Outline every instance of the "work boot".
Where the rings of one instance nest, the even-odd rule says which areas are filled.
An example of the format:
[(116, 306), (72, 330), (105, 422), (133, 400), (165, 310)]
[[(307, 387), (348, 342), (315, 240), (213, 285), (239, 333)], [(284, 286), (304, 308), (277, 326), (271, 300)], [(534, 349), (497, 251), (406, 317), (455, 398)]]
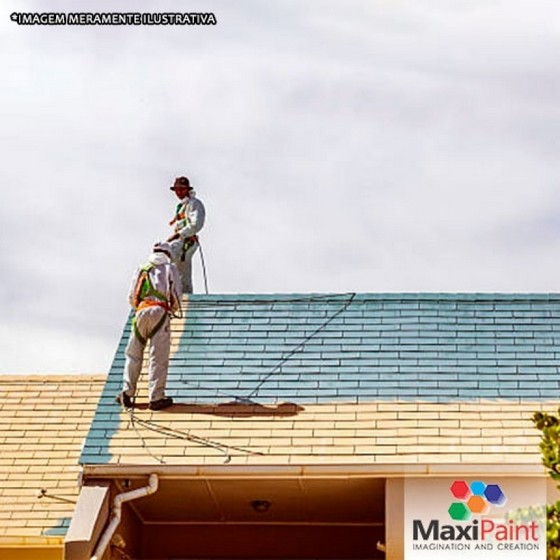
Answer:
[(170, 407), (173, 403), (173, 399), (170, 397), (164, 397), (162, 398), (154, 401), (150, 401), (149, 405), (149, 409), (152, 410), (161, 410)]
[(123, 407), (128, 409), (133, 407), (132, 398), (123, 391), (116, 396), (115, 401), (116, 402), (122, 405)]

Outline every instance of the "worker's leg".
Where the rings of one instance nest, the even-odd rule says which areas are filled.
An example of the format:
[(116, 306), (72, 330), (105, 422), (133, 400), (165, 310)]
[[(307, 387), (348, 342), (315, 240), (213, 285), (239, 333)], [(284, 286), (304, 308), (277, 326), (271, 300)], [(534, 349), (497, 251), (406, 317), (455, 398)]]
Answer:
[(178, 239), (170, 242), (171, 252), (171, 260), (177, 265), (180, 260), (183, 246), (185, 242), (181, 239)]
[(150, 343), (149, 385), (149, 398), (150, 402), (158, 401), (164, 397), (169, 363), (170, 343), (170, 320), (168, 316), (164, 323), (152, 337)]
[[(133, 397), (135, 395), (137, 387), (137, 383), (141, 372), (143, 355), (145, 344), (139, 340), (132, 329), (130, 335), (127, 347), (125, 351), (126, 358), (124, 372), (124, 377), (123, 390), (129, 397)], [(141, 333), (139, 322), (137, 319), (137, 325)], [(139, 320), (143, 313), (139, 313)]]
[(171, 242), (172, 261), (176, 264), (182, 283), (182, 293), (193, 293), (192, 270), (192, 257), (198, 248), (199, 244), (197, 243), (192, 244), (184, 253), (183, 251), (184, 241), (179, 240)]
[[(140, 341), (133, 329), (125, 352), (126, 356), (124, 375), (124, 392), (131, 397), (136, 393), (137, 383), (141, 373), (144, 351), (146, 342)], [(167, 313), (160, 307), (149, 307), (136, 314), (136, 326), (139, 333), (143, 340), (147, 341), (151, 336), (155, 327), (161, 319)]]
[(183, 289), (183, 293), (193, 293), (192, 268), (192, 259), (199, 246), (198, 243), (193, 243), (185, 252), (184, 256), (184, 260), (181, 260), (180, 266), (178, 267), (182, 282)]

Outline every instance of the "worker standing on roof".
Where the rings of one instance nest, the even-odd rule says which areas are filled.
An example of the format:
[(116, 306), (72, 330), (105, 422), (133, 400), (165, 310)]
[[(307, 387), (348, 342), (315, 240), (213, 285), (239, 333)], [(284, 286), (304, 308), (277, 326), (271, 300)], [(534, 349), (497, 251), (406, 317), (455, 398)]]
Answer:
[(171, 247), (169, 243), (155, 243), (147, 264), (135, 271), (129, 293), (129, 302), (135, 311), (130, 338), (125, 352), (126, 356), (123, 390), (115, 400), (127, 408), (131, 408), (141, 370), (144, 350), (148, 340), (150, 341), (149, 382), (149, 409), (160, 410), (173, 405), (173, 398), (164, 396), (168, 367), (170, 347), (170, 316), (181, 312), (181, 281), (177, 267), (171, 261)]
[(205, 209), (203, 203), (197, 198), (188, 178), (183, 176), (175, 179), (174, 185), (171, 187), (180, 201), (177, 205), (175, 215), (170, 224), (174, 226), (175, 232), (168, 240), (171, 244), (173, 262), (177, 265), (181, 278), (184, 293), (193, 293), (192, 272), (192, 258), (199, 246), (198, 233), (203, 227), (205, 219)]

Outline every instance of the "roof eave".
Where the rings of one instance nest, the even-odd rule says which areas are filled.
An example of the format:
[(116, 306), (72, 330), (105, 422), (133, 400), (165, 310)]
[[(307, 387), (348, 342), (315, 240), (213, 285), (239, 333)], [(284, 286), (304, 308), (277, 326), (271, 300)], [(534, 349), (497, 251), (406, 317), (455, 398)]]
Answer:
[(435, 476), (443, 477), (452, 476), (473, 476), (483, 474), (495, 474), (503, 476), (547, 477), (546, 469), (541, 465), (530, 463), (483, 463), (455, 464), (419, 463), (406, 465), (398, 463), (388, 463), (380, 465), (347, 464), (327, 465), (242, 465), (238, 466), (226, 465), (203, 465), (199, 466), (167, 465), (83, 465), (83, 477), (88, 478), (126, 478), (144, 477), (155, 473), (161, 478), (175, 479), (180, 478), (294, 478), (331, 478), (364, 477), (391, 478)]

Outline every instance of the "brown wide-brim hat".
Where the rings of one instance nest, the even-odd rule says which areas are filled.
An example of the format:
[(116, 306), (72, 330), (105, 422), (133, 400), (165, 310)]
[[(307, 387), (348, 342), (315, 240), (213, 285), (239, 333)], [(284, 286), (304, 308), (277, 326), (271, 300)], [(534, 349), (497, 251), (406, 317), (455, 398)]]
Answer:
[(188, 178), (184, 176), (183, 176), (176, 178), (174, 184), (170, 189), (171, 190), (175, 190), (179, 188), (185, 188), (192, 189), (190, 182)]

